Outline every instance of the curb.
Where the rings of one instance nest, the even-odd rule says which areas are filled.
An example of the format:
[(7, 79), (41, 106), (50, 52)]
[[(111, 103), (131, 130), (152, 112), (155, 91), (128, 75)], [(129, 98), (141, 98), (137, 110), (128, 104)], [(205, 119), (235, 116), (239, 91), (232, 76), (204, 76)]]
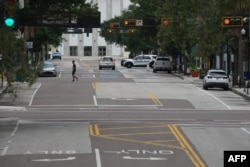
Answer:
[(0, 111), (26, 111), (26, 108), (25, 107), (13, 106), (0, 106)]
[(249, 100), (250, 102), (250, 96), (246, 94), (240, 92), (232, 88), (231, 91), (235, 93), (236, 93), (236, 94), (241, 96), (247, 100)]

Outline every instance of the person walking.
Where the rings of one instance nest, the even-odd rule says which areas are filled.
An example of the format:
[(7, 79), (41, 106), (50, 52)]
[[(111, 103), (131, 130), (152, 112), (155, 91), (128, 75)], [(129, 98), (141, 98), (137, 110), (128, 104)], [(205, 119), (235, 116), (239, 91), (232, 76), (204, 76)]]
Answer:
[(78, 77), (75, 75), (76, 71), (76, 67), (75, 60), (73, 60), (72, 63), (73, 64), (72, 67), (72, 81), (78, 80)]

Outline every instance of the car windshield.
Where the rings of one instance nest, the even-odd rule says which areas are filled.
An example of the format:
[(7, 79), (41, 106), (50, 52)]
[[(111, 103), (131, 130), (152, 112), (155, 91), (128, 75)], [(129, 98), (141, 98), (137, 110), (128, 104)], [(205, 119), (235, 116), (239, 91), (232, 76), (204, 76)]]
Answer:
[(167, 58), (157, 58), (158, 61), (169, 61), (171, 59)]
[(226, 73), (222, 71), (212, 71), (214, 72), (209, 72), (209, 75), (214, 75), (212, 76), (219, 75), (226, 75)]
[(101, 60), (103, 61), (109, 61), (107, 62), (112, 61), (113, 61), (113, 59), (109, 57), (106, 57)]
[(53, 67), (56, 66), (52, 63), (48, 62), (44, 62), (43, 65), (43, 67)]

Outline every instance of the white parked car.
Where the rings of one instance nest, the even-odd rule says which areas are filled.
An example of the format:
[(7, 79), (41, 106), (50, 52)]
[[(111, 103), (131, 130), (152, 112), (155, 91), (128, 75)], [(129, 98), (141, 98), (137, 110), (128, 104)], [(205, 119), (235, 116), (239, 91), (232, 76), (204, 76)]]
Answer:
[(216, 87), (219, 88), (223, 88), (224, 90), (228, 90), (229, 88), (230, 80), (228, 76), (224, 70), (220, 70), (212, 69), (214, 70), (209, 70), (205, 76), (204, 75), (203, 82), (203, 89), (207, 90), (208, 88), (212, 88)]
[(120, 65), (127, 67), (127, 68), (138, 67), (146, 67), (151, 61), (156, 59), (157, 55), (139, 55), (137, 56), (132, 59), (128, 59), (122, 60), (122, 64)]
[(113, 57), (109, 56), (105, 56), (99, 59), (99, 69), (101, 70), (103, 68), (113, 68), (111, 69), (115, 70), (115, 59)]

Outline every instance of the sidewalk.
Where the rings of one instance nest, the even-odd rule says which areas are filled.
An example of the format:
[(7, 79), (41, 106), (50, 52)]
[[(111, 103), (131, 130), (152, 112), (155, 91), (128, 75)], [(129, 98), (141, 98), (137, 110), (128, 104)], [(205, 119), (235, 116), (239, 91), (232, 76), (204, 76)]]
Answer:
[[(26, 108), (25, 107), (17, 106), (5, 105), (9, 103), (7, 102), (5, 102), (7, 103), (2, 105), (0, 102), (0, 111), (26, 111)], [(7, 87), (7, 82), (5, 81), (4, 80), (3, 85), (0, 86), (0, 99), (2, 98), (3, 94), (3, 93)]]

